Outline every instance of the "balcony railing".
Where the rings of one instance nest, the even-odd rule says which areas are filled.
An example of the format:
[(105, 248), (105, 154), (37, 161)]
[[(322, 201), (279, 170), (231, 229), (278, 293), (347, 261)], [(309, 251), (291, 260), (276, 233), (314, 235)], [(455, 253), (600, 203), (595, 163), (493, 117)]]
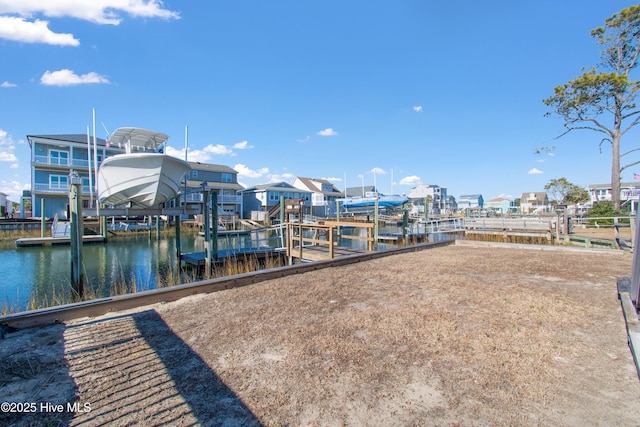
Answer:
[[(55, 185), (40, 183), (36, 183), (34, 186), (34, 192), (38, 193), (59, 194), (65, 194), (69, 192), (70, 185), (67, 184)], [(84, 195), (90, 195), (90, 187), (82, 185), (81, 190)]]
[[(82, 169), (89, 169), (89, 164), (88, 160), (84, 159), (62, 159), (55, 157), (46, 156), (42, 156), (36, 155), (34, 158), (34, 165), (50, 166), (57, 167), (73, 168)], [(92, 162), (91, 166), (93, 167), (94, 163)]]
[[(218, 195), (217, 199), (219, 204), (240, 204), (242, 200), (242, 196), (232, 195)], [(191, 193), (186, 195), (186, 202), (197, 203), (203, 203), (203, 193)]]

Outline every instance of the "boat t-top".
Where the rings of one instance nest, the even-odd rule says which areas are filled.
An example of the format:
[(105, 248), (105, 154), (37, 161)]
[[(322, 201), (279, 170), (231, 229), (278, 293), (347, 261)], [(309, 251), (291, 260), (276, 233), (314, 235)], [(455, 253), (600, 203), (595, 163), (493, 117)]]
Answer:
[(164, 154), (165, 144), (169, 137), (163, 133), (145, 129), (130, 127), (124, 127), (116, 130), (109, 138), (107, 148), (112, 147), (124, 148), (126, 153), (114, 155), (105, 159), (99, 167), (97, 181), (99, 202), (106, 205), (115, 206), (128, 205), (132, 207), (149, 208), (158, 208), (164, 203), (177, 197), (182, 179), (191, 168), (186, 161)]

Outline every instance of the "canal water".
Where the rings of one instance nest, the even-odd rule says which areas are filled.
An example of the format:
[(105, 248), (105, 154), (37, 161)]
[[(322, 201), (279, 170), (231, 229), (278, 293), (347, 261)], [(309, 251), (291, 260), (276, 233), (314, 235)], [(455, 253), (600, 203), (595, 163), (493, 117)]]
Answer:
[[(176, 240), (174, 236), (159, 238), (142, 233), (138, 235), (111, 238), (107, 244), (83, 244), (83, 258), (85, 281), (85, 287), (97, 297), (108, 296), (115, 287), (124, 287), (129, 292), (152, 289), (180, 279), (175, 277), (177, 269)], [(36, 309), (45, 299), (50, 305), (70, 302), (61, 300), (64, 295), (70, 296), (71, 259), (69, 246), (37, 247), (27, 247), (17, 248), (12, 244), (0, 249), (0, 308), (16, 312), (31, 308), (32, 300), (36, 301)], [(204, 240), (196, 234), (181, 238), (182, 252), (204, 251)]]
[[(193, 273), (178, 274), (175, 235), (164, 235), (159, 238), (154, 234), (141, 233), (136, 235), (111, 237), (107, 244), (84, 244), (83, 249), (85, 288), (88, 295), (97, 298), (118, 294), (140, 291), (194, 281)], [(0, 246), (0, 316), (4, 312), (17, 312), (45, 306), (60, 305), (71, 301), (71, 259), (69, 246), (37, 247), (27, 247), (17, 248), (13, 242)], [(221, 250), (232, 248), (253, 247), (261, 245), (280, 246), (283, 242), (274, 233), (268, 236), (260, 236), (258, 243), (250, 235), (220, 236), (217, 248)], [(181, 252), (203, 252), (205, 248), (204, 238), (195, 233), (187, 234), (183, 233), (181, 237)], [(366, 249), (366, 241), (344, 239), (344, 246)], [(436, 236), (430, 236), (430, 241), (441, 240)], [(380, 244), (379, 250), (392, 246)]]

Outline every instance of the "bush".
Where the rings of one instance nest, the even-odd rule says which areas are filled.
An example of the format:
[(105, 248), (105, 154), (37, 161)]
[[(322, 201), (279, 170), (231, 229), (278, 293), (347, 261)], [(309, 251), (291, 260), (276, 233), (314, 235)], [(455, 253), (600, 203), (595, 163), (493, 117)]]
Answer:
[[(616, 210), (612, 201), (601, 201), (595, 203), (591, 209), (587, 213), (587, 218), (608, 218), (599, 220), (592, 219), (589, 221), (590, 225), (594, 225), (596, 221), (600, 225), (613, 225), (614, 221), (611, 217), (630, 216), (630, 210)], [(618, 222), (622, 224), (629, 224), (629, 218), (624, 218)]]

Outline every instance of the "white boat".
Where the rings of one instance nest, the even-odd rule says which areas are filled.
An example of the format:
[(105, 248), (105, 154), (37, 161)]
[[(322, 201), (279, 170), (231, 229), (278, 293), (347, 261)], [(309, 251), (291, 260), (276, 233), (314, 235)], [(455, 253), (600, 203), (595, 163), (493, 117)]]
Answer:
[(182, 179), (191, 168), (187, 162), (163, 153), (164, 144), (168, 138), (166, 134), (144, 129), (127, 127), (117, 129), (108, 140), (109, 146), (125, 147), (125, 153), (106, 158), (99, 167), (97, 182), (99, 202), (106, 205), (116, 206), (130, 203), (132, 207), (151, 208), (158, 208), (161, 204), (177, 197)]

